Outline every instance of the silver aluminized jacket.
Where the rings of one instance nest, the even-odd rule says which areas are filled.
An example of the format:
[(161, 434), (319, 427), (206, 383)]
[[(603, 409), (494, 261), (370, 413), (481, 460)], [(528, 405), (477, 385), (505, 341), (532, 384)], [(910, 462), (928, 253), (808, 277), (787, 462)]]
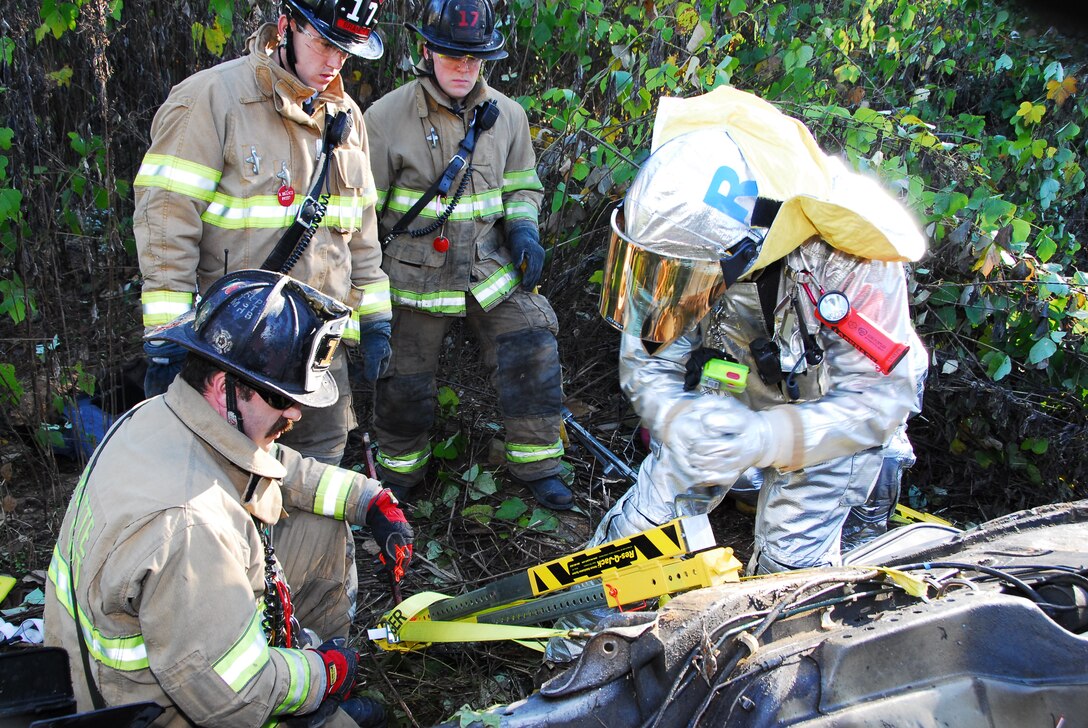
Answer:
[[(316, 98), (314, 116), (308, 116), (301, 106), (315, 91), (275, 63), (271, 55), (276, 43), (276, 25), (266, 24), (248, 39), (247, 55), (195, 74), (175, 86), (153, 120), (151, 144), (135, 180), (134, 228), (143, 279), (144, 327), (167, 323), (193, 306), (195, 292), (202, 291), (227, 271), (260, 267), (291, 223), (314, 182), (316, 150), (323, 133), (326, 115), (344, 110), (351, 112), (354, 124), (346, 141), (336, 151), (329, 171), (331, 195), (324, 221), (290, 275), (346, 303), (354, 312), (344, 341), (358, 341), (358, 322), (391, 317), (387, 277), (382, 271), (374, 208), (376, 197), (371, 171), (367, 136), (359, 106), (345, 93), (339, 76)], [(294, 199), (285, 207), (276, 194), (285, 185), (294, 189)]]
[[(453, 181), (449, 197), (436, 197), (408, 226), (409, 230), (421, 229), (436, 221), (471, 168), (471, 176), (447, 223), (436, 231), (415, 238), (406, 233), (395, 237), (384, 249), (383, 267), (389, 275), (393, 304), (435, 314), (464, 316), (466, 295), (473, 295), (484, 310), (489, 310), (510, 295), (521, 279), (506, 248), (503, 221), (527, 221), (536, 226), (542, 193), (526, 113), (519, 104), (481, 81), (458, 106), (441, 91), (432, 77), (422, 76), (383, 96), (366, 111), (374, 176), (377, 185), (383, 230), (389, 231), (442, 173), (465, 137), (475, 107), (489, 98), (498, 102), (499, 116), (494, 126), (479, 136), (468, 166)], [(448, 240), (448, 251), (434, 244), (439, 234)]]
[[(767, 332), (755, 282), (743, 281), (732, 286), (696, 330), (650, 356), (636, 336), (622, 336), (619, 381), (653, 437), (653, 449), (640, 468), (638, 481), (605, 516), (592, 542), (601, 543), (663, 523), (677, 513), (705, 511), (717, 504), (705, 485), (732, 485), (733, 475), (724, 483), (722, 473), (735, 472), (734, 463), (720, 462), (721, 467), (700, 471), (688, 459), (663, 444), (672, 425), (692, 403), (706, 398), (735, 397), (748, 410), (771, 418), (773, 462), (764, 470), (756, 528), (756, 548), (778, 563), (796, 567), (833, 563), (838, 557), (838, 532), (850, 507), (864, 503), (885, 456), (907, 459), (912, 455), (905, 433), (906, 418), (919, 410), (928, 357), (911, 324), (907, 303), (907, 277), (903, 264), (858, 259), (814, 239), (788, 255), (782, 268), (774, 317), (775, 338), (781, 347), (783, 370), (799, 363), (800, 398), (790, 403), (778, 386), (768, 387), (759, 379), (749, 345)], [(799, 286), (799, 271), (809, 269), (826, 290), (842, 289), (853, 305), (886, 330), (893, 340), (910, 345), (910, 350), (889, 375), (882, 375), (868, 358), (826, 327), (817, 327), (812, 304)], [(685, 365), (691, 352), (702, 346), (721, 350), (751, 369), (746, 391), (735, 395), (684, 390)], [(824, 351), (824, 361), (814, 367), (805, 365), (801, 330), (792, 306), (781, 303), (787, 297), (798, 297), (807, 327)], [(690, 509), (683, 505), (684, 498), (692, 498)]]
[[(49, 568), (45, 613), (46, 643), (67, 649), (79, 710), (92, 709), (73, 614), (73, 590), (89, 648), (94, 681), (109, 705), (152, 700), (168, 709), (154, 725), (185, 726), (194, 723), (203, 726), (260, 726), (272, 715), (310, 712), (322, 701), (326, 681), (322, 658), (313, 650), (270, 648), (262, 626), (266, 562), (256, 520), (271, 525), (281, 518), (283, 505), (361, 524), (370, 501), (380, 492), (380, 484), (353, 472), (302, 458), (290, 448), (275, 446), (267, 453), (223, 419), (198, 392), (178, 377), (163, 396), (148, 400), (113, 429), (76, 487)], [(341, 712), (334, 725), (355, 725)], [(293, 554), (278, 554), (286, 562)]]

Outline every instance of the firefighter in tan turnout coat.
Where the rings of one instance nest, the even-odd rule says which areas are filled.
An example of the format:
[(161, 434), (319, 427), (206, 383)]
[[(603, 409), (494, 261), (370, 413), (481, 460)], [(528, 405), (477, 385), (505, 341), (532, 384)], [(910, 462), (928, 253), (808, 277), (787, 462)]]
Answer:
[[(373, 26), (378, 2), (338, 3), (334, 0), (285, 0), (279, 22), (265, 24), (249, 38), (246, 55), (200, 72), (176, 85), (154, 118), (151, 145), (136, 176), (134, 228), (143, 279), (142, 305), (145, 330), (167, 323), (193, 307), (196, 296), (227, 271), (264, 267), (278, 242), (304, 211), (324, 210), (296, 261), (277, 268), (347, 304), (353, 312), (343, 340), (361, 350), (364, 375), (373, 381), (388, 361), (390, 305), (387, 276), (381, 271), (374, 208), (376, 198), (361, 111), (344, 89), (340, 71), (349, 55), (376, 60), (384, 47)], [(280, 549), (320, 550), (343, 555), (311, 583), (302, 582), (300, 574), (288, 574), (297, 587), (297, 605), (302, 623), (322, 633), (346, 635), (353, 615), (357, 581), (352, 540), (344, 525), (312, 519), (302, 512), (277, 534)], [(332, 365), (341, 396), (331, 407), (310, 411), (284, 441), (305, 455), (339, 465), (350, 431), (355, 425), (345, 352), (341, 349)], [(148, 397), (164, 392), (180, 367), (186, 352), (171, 342), (146, 342), (149, 366), (144, 388)], [(339, 143), (330, 154), (324, 183), (313, 196), (316, 206), (305, 206), (322, 174), (319, 145), (336, 136)], [(335, 621), (318, 624), (311, 617), (318, 609)], [(330, 599), (341, 603), (335, 612), (323, 609)]]
[(494, 29), (494, 12), (488, 0), (428, 0), (418, 26), (408, 24), (423, 40), (422, 58), (415, 70), (417, 78), (381, 98), (366, 111), (384, 246), (383, 266), (390, 278), (393, 304), (393, 354), (389, 369), (378, 382), (375, 418), (382, 478), (403, 497), (424, 477), (431, 454), (429, 432), (434, 420), (436, 372), (450, 320), (462, 316), (478, 340), (497, 395), (506, 431), (505, 454), (512, 480), (528, 487), (543, 506), (565, 510), (573, 506), (572, 494), (560, 478), (562, 386), (556, 339), (557, 319), (547, 299), (534, 292), (545, 260), (537, 226), (542, 191), (524, 109), (486, 84), (480, 73), (483, 61), (505, 58), (504, 37)]
[(389, 491), (365, 476), (305, 457), (275, 441), (301, 416), (301, 407), (323, 407), (337, 400), (337, 385), (327, 369), (350, 311), (342, 304), (289, 277), (268, 271), (242, 271), (226, 276), (207, 292), (198, 309), (151, 333), (189, 350), (183, 370), (164, 395), (147, 400), (120, 419), (96, 450), (72, 497), (49, 568), (45, 614), (46, 642), (67, 649), (79, 710), (151, 700), (166, 708), (156, 726), (261, 726), (270, 718), (317, 713), (331, 726), (344, 726), (363, 725), (382, 724), (382, 707), (350, 696), (359, 657), (339, 639), (303, 650), (305, 636), (291, 618), (291, 599), (279, 562), (298, 561), (303, 572), (319, 560), (321, 554), (276, 551), (268, 539), (287, 505), (331, 520), (368, 526), (389, 568), (404, 568), (411, 557), (412, 531)]

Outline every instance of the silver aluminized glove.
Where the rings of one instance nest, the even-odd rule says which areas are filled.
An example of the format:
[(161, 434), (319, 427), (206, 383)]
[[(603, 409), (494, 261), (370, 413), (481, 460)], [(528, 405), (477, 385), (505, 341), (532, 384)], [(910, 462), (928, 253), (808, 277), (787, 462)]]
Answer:
[(794, 453), (795, 435), (794, 419), (784, 405), (761, 412), (755, 412), (732, 397), (716, 395), (707, 395), (697, 398), (684, 400), (670, 410), (660, 423), (656, 436), (666, 451), (670, 465), (683, 473), (683, 479), (693, 484), (714, 484), (730, 486), (750, 467), (790, 467)]

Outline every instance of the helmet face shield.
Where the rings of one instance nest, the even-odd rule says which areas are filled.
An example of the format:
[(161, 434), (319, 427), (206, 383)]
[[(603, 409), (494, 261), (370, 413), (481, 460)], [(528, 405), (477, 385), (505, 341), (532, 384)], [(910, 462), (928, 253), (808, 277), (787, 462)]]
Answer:
[(694, 256), (691, 246), (663, 241), (658, 245), (644, 246), (623, 233), (625, 211), (619, 208), (613, 211), (611, 222), (611, 240), (605, 265), (599, 311), (611, 325), (646, 342), (662, 344), (673, 341), (706, 315), (725, 289), (719, 258), (712, 254)]
[[(740, 151), (725, 132), (717, 131), (685, 134), (663, 145), (647, 159), (626, 195), (623, 207), (613, 213), (611, 241), (604, 271), (600, 312), (610, 324), (649, 343), (668, 344), (695, 325), (709, 312), (717, 300), (745, 269), (736, 251), (742, 250), (753, 259), (763, 236), (750, 226), (759, 188)], [(723, 269), (732, 271), (727, 280)]]

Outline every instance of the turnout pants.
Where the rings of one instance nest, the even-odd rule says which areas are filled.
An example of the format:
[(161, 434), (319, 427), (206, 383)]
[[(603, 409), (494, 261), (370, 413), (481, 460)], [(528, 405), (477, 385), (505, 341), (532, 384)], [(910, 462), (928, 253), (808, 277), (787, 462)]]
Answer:
[[(531, 480), (558, 474), (563, 450), (560, 434), (562, 396), (561, 373), (556, 340), (558, 325), (554, 312), (545, 297), (517, 288), (512, 295), (487, 312), (470, 296), (465, 320), (478, 342), (496, 394), (506, 433), (505, 454), (510, 473), (521, 480)], [(386, 374), (376, 383), (375, 428), (379, 446), (378, 459), (384, 482), (410, 488), (423, 479), (431, 454), (429, 439), (435, 417), (436, 397), (436, 374), (445, 336), (452, 317), (431, 314), (394, 306), (392, 325), (392, 358)]]

